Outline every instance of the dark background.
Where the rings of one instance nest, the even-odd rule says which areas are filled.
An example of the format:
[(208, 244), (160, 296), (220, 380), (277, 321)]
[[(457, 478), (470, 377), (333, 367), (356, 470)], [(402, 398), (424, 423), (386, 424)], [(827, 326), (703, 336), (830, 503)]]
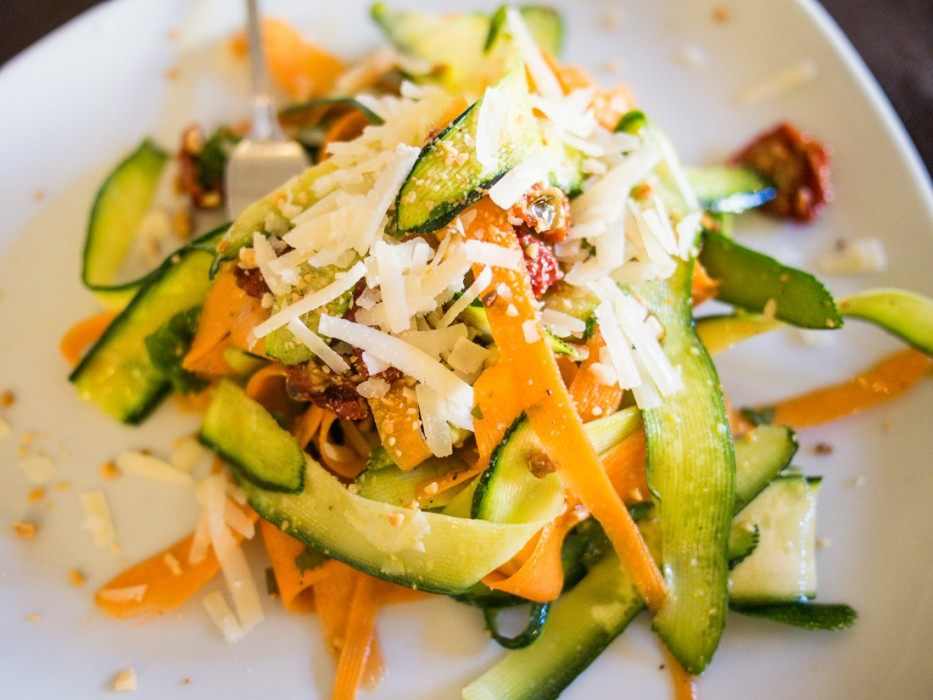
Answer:
[[(904, 122), (928, 169), (933, 171), (933, 0), (822, 0), (823, 4), (834, 17), (873, 72)], [(0, 0), (0, 65), (54, 28), (102, 0)]]

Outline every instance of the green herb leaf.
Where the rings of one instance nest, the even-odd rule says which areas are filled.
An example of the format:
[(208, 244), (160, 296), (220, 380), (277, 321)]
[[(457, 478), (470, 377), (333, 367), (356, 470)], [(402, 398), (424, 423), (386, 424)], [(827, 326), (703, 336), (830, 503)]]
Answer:
[(171, 383), (174, 390), (179, 393), (190, 393), (198, 391), (206, 386), (207, 382), (182, 368), (182, 360), (189, 350), (197, 330), (201, 307), (195, 307), (186, 311), (177, 313), (167, 323), (145, 338), (146, 349), (153, 364)]

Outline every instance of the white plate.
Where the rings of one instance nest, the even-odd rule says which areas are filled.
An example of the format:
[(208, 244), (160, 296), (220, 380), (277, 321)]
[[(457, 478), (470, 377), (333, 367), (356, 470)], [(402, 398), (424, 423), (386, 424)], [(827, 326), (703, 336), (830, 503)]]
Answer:
[[(163, 407), (139, 430), (118, 426), (76, 398), (55, 347), (64, 328), (96, 307), (78, 281), (79, 249), (89, 204), (104, 171), (146, 133), (173, 147), (180, 128), (194, 119), (209, 123), (243, 117), (242, 85), (218, 43), (238, 21), (231, 1), (123, 0), (102, 5), (46, 38), (0, 71), (3, 169), (0, 175), (0, 388), (14, 388), (20, 400), (6, 415), (16, 432), (0, 445), (0, 520), (6, 534), (9, 521), (29, 515), (39, 519), (43, 531), (33, 544), (0, 537), (0, 687), (5, 698), (86, 698), (100, 696), (114, 670), (133, 664), (140, 674), (139, 698), (210, 697), (327, 697), (333, 672), (314, 618), (289, 618), (268, 603), (269, 619), (237, 647), (226, 646), (196, 603), (167, 618), (143, 624), (113, 622), (93, 611), (89, 592), (114, 572), (191, 530), (195, 509), (190, 493), (129, 478), (101, 484), (97, 466), (126, 446), (165, 448), (175, 436), (194, 430), (197, 418)], [(604, 70), (611, 63), (634, 90), (690, 162), (716, 161), (764, 127), (786, 117), (833, 146), (836, 201), (815, 226), (800, 228), (751, 219), (741, 223), (749, 241), (806, 267), (837, 237), (882, 236), (892, 260), (888, 273), (866, 278), (829, 280), (835, 292), (890, 283), (933, 294), (933, 199), (925, 172), (888, 104), (839, 30), (815, 4), (744, 0), (724, 26), (712, 23), (710, 2), (574, 3), (566, 1), (569, 59)], [(850, 601), (862, 614), (854, 630), (843, 633), (809, 633), (733, 616), (715, 661), (700, 683), (706, 698), (916, 698), (933, 696), (933, 669), (927, 654), (933, 642), (933, 531), (930, 524), (933, 382), (906, 398), (847, 422), (801, 435), (800, 465), (825, 477), (818, 530), (833, 546), (820, 554), (821, 599)], [(388, 608), (378, 623), (389, 673), (372, 698), (450, 699), (499, 654), (484, 634), (478, 612), (448, 601)], [(722, 365), (725, 384), (737, 402), (761, 401), (840, 378), (897, 345), (879, 332), (851, 323), (828, 348), (805, 347), (788, 335), (756, 340), (729, 355)], [(569, 689), (566, 698), (668, 697), (659, 651), (642, 618)], [(334, 3), (266, 3), (272, 13), (293, 17), (320, 43), (347, 54), (377, 43), (362, 1)], [(54, 457), (61, 478), (73, 482), (71, 493), (53, 492), (49, 504), (26, 507), (27, 484), (16, 466), (16, 441), (25, 431), (38, 431), (34, 444)], [(101, 555), (79, 527), (78, 491), (102, 487), (111, 501), (123, 555)], [(819, 68), (819, 79), (773, 102), (743, 107), (735, 99), (744, 88), (802, 58), (811, 58)], [(703, 49), (707, 65), (692, 69), (679, 60), (686, 44)], [(88, 572), (91, 581), (82, 591), (67, 586), (66, 572), (74, 566)], [(814, 457), (812, 446), (823, 439), (837, 448), (831, 457)], [(180, 78), (168, 81), (166, 70), (178, 66)], [(862, 489), (852, 485), (857, 474), (867, 478)], [(42, 614), (39, 622), (25, 621), (30, 611)]]

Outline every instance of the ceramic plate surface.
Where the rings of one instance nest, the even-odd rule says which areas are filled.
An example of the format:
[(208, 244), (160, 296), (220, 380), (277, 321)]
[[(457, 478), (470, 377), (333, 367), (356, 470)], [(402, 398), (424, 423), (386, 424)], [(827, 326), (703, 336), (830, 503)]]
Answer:
[[(19, 401), (4, 414), (14, 430), (0, 445), (0, 694), (20, 698), (93, 698), (105, 693), (114, 670), (135, 665), (142, 698), (327, 698), (333, 672), (315, 618), (289, 618), (270, 602), (266, 622), (235, 647), (224, 643), (196, 602), (163, 620), (119, 624), (93, 611), (90, 590), (126, 565), (190, 532), (197, 511), (191, 492), (130, 478), (101, 484), (97, 467), (125, 447), (167, 448), (173, 438), (196, 429), (197, 417), (165, 405), (139, 429), (118, 426), (76, 397), (56, 346), (69, 323), (96, 310), (95, 301), (78, 283), (79, 251), (90, 202), (106, 170), (148, 133), (173, 149), (180, 129), (194, 120), (210, 124), (244, 117), (245, 72), (227, 58), (221, 42), (239, 22), (239, 4), (228, 0), (120, 0), (104, 4), (53, 33), (0, 70), (2, 166), (0, 180), (0, 388), (14, 389)], [(691, 164), (718, 161), (758, 131), (786, 117), (829, 144), (834, 154), (835, 202), (815, 226), (795, 228), (748, 216), (739, 229), (743, 240), (806, 268), (839, 237), (883, 237), (891, 262), (886, 273), (860, 278), (829, 278), (834, 293), (891, 284), (933, 295), (933, 198), (927, 176), (886, 101), (845, 39), (822, 11), (809, 3), (742, 0), (724, 25), (711, 21), (712, 2), (567, 2), (562, 4), (568, 24), (567, 59), (592, 67), (604, 81), (625, 80)], [(801, 434), (798, 462), (807, 472), (825, 475), (817, 532), (832, 543), (819, 554), (821, 600), (851, 602), (862, 616), (849, 633), (807, 633), (733, 615), (716, 659), (700, 683), (705, 698), (933, 698), (933, 585), (933, 526), (929, 515), (933, 486), (933, 381), (906, 398), (846, 422)], [(378, 624), (389, 673), (371, 697), (389, 700), (450, 700), (498, 656), (475, 610), (443, 600), (386, 608)], [(737, 403), (765, 401), (844, 377), (897, 346), (880, 332), (851, 322), (827, 347), (808, 347), (790, 332), (757, 339), (721, 358), (724, 385)], [(669, 692), (659, 650), (643, 616), (565, 694), (564, 698), (667, 698)], [(356, 55), (380, 42), (361, 1), (333, 3), (266, 2), (268, 13), (294, 19), (310, 37), (345, 55)], [(34, 431), (34, 448), (50, 455), (71, 492), (53, 492), (45, 505), (26, 506), (27, 483), (16, 463), (19, 439)], [(103, 487), (112, 506), (123, 554), (102, 554), (80, 528), (79, 492)], [(738, 97), (747, 87), (803, 59), (818, 67), (818, 79), (773, 101), (745, 106)], [(39, 539), (27, 544), (7, 536), (9, 522), (27, 516), (42, 522)], [(84, 589), (70, 588), (65, 575), (76, 566), (91, 577)], [(685, 46), (702, 51), (703, 66), (685, 63)], [(812, 446), (824, 440), (835, 448), (831, 456), (815, 456)], [(437, 9), (461, 4), (420, 1), (418, 7)]]

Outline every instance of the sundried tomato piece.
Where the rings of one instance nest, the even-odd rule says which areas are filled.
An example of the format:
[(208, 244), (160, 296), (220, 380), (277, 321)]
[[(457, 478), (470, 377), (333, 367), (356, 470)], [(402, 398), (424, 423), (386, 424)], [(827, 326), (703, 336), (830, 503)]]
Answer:
[(824, 205), (831, 200), (829, 152), (820, 142), (801, 132), (788, 122), (783, 122), (771, 130), (760, 135), (734, 156), (733, 161), (747, 166), (757, 171), (772, 181), (777, 189), (777, 197), (763, 207), (765, 211), (779, 217), (795, 219), (804, 222), (812, 220)]
[(558, 262), (551, 245), (537, 237), (526, 227), (521, 227), (517, 234), (518, 240), (524, 253), (525, 266), (531, 282), (532, 290), (536, 298), (541, 298), (548, 289), (563, 277)]

